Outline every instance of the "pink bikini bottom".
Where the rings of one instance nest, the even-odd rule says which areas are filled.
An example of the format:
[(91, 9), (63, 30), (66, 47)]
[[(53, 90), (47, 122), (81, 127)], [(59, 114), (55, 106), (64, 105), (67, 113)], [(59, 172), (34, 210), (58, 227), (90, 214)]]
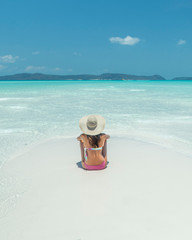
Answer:
[(107, 162), (103, 161), (104, 162), (98, 165), (88, 165), (84, 162), (83, 161), (86, 170), (101, 170), (105, 168), (106, 168), (106, 163)]

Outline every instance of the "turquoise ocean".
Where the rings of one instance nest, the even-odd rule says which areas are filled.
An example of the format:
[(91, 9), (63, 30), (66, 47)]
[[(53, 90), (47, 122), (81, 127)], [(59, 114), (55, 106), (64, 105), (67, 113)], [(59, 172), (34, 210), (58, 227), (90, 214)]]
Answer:
[(105, 80), (101, 81), (95, 80), (90, 81), (86, 80), (70, 81), (0, 81), (0, 162), (1, 164), (15, 154), (31, 144), (55, 137), (67, 137), (74, 138), (81, 134), (78, 124), (79, 119), (85, 115), (94, 114), (101, 114), (106, 120), (106, 127), (104, 132), (115, 138), (120, 137), (158, 144), (192, 156), (192, 81), (120, 81)]

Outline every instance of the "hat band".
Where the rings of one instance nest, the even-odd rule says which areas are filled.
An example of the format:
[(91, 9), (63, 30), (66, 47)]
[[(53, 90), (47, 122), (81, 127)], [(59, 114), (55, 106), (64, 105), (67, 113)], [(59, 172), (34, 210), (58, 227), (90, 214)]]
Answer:
[(94, 126), (89, 126), (87, 123), (87, 128), (90, 130), (95, 130), (97, 126), (98, 125)]

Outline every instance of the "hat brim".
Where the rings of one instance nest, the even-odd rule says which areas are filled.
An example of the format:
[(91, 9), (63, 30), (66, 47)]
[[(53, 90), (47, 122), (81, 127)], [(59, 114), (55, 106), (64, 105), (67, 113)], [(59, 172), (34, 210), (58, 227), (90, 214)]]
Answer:
[(94, 116), (97, 120), (97, 127), (93, 130), (89, 130), (87, 127), (87, 120), (89, 116), (90, 116), (92, 115), (88, 115), (83, 117), (79, 120), (79, 126), (83, 133), (87, 134), (88, 135), (97, 135), (99, 134), (104, 130), (105, 126), (105, 119), (100, 115), (94, 115)]

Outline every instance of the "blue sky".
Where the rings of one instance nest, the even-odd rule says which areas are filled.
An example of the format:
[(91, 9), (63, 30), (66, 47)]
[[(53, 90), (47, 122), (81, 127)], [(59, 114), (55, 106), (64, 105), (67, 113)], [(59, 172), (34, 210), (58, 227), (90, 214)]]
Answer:
[(0, 75), (4, 75), (25, 72), (39, 72), (53, 74), (80, 74), (84, 73), (93, 74), (99, 74), (107, 72), (116, 73), (123, 73), (139, 75), (148, 75), (159, 74), (167, 78), (172, 78), (176, 76), (192, 76), (192, 0), (163, 0), (159, 1), (149, 0), (144, 1), (138, 0), (130, 1), (116, 0), (104, 1), (99, 0), (95, 1), (85, 0), (37, 0), (30, 1), (22, 0), (3, 0), (0, 5)]

